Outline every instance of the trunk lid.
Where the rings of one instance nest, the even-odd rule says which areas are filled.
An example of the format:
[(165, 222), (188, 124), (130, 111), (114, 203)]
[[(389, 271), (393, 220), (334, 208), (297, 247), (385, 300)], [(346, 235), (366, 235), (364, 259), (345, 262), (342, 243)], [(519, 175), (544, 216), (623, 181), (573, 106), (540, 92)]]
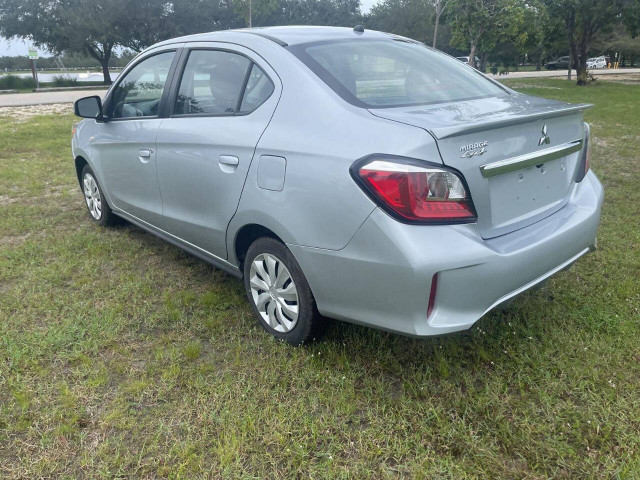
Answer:
[(579, 164), (581, 144), (584, 136), (582, 112), (591, 105), (575, 105), (514, 93), (507, 95), (444, 104), (369, 110), (373, 115), (423, 128), (435, 138), (444, 164), (460, 171), (465, 176), (478, 216), (478, 229), (485, 239), (505, 234), (535, 222), (551, 214), (564, 206), (569, 198)]

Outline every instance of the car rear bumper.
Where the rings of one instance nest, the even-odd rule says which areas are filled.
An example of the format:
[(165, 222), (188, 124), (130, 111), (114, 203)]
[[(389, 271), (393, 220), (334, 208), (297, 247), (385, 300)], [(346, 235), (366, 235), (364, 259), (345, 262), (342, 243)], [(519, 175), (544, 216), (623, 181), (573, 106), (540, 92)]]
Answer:
[[(374, 210), (345, 248), (336, 251), (293, 245), (288, 245), (304, 271), (316, 299), (319, 311), (327, 316), (409, 335), (424, 336), (441, 334), (468, 329), (487, 312), (568, 267), (584, 254), (595, 248), (604, 190), (593, 172), (589, 172), (583, 181), (576, 186), (567, 205), (552, 215), (530, 226), (505, 235), (487, 240), (481, 238), (475, 225), (424, 226), (400, 224), (379, 209)], [(428, 319), (427, 311), (432, 279), (437, 273), (438, 279), (434, 308)]]

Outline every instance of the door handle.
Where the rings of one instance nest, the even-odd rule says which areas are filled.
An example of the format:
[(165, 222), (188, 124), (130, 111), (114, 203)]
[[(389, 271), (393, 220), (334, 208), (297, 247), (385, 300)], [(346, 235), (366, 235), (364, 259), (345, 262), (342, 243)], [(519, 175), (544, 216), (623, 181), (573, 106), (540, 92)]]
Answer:
[(226, 173), (230, 173), (234, 171), (237, 167), (239, 165), (239, 161), (238, 157), (230, 155), (220, 155), (219, 160), (219, 164), (222, 171)]
[(153, 151), (152, 149), (140, 149), (139, 152), (139, 156), (143, 158), (150, 158)]
[(221, 155), (219, 159), (219, 163), (223, 165), (233, 166), (237, 166), (239, 164), (239, 160), (238, 157), (229, 155)]

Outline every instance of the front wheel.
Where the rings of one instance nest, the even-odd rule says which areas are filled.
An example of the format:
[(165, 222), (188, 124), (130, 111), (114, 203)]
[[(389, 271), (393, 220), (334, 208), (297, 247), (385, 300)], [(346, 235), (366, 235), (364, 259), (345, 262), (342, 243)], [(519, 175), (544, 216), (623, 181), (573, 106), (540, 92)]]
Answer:
[(318, 311), (311, 290), (301, 269), (294, 257), (284, 244), (272, 238), (264, 237), (256, 240), (248, 249), (244, 264), (244, 279), (247, 295), (255, 315), (264, 329), (274, 336), (295, 346), (307, 342), (320, 335), (325, 323)]
[(116, 217), (107, 203), (101, 188), (94, 173), (88, 164), (84, 166), (81, 175), (81, 185), (88, 211), (90, 216), (93, 221), (103, 226), (112, 225), (116, 223)]

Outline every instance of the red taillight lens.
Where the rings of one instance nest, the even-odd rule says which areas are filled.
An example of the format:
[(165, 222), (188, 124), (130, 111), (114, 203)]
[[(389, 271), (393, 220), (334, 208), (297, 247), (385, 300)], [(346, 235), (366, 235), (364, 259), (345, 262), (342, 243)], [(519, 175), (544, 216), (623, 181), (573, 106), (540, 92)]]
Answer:
[(387, 210), (406, 220), (420, 222), (431, 223), (475, 220), (476, 216), (471, 200), (462, 179), (452, 171), (426, 164), (397, 162), (386, 160), (372, 160), (357, 168), (357, 175), (361, 183), (379, 202)]

